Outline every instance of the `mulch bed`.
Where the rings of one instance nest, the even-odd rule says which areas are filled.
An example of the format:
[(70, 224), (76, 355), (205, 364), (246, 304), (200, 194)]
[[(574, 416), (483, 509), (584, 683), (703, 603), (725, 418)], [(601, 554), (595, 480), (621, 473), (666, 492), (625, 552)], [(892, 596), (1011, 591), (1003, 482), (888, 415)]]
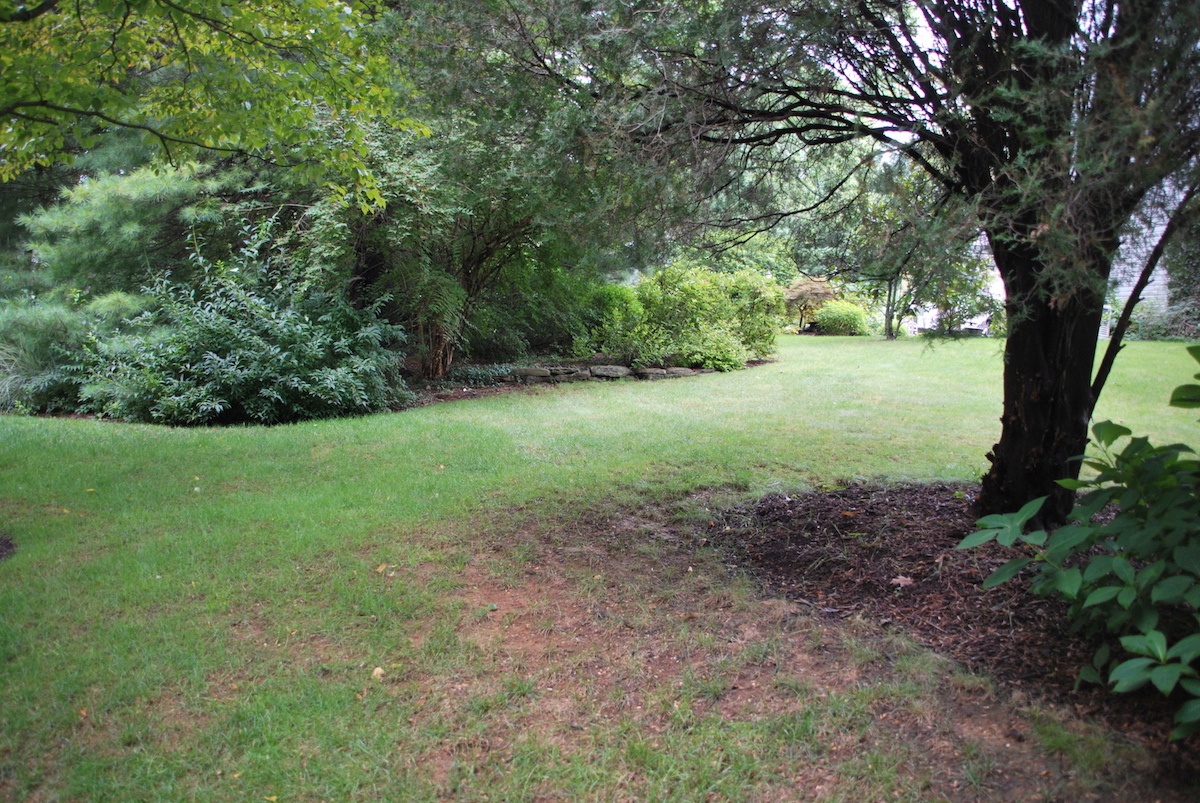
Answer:
[(815, 613), (832, 618), (862, 617), (905, 634), (973, 670), (985, 672), (1022, 699), (1070, 706), (1166, 751), (1169, 762), (1200, 769), (1200, 740), (1165, 747), (1175, 706), (1156, 693), (1112, 695), (1096, 687), (1072, 690), (1078, 669), (1092, 657), (1096, 644), (1068, 631), (1065, 604), (1058, 600), (1033, 597), (1019, 579), (984, 592), (980, 587), (987, 575), (1019, 553), (996, 545), (964, 551), (954, 549), (960, 540), (975, 529), (970, 507), (978, 486), (954, 484), (857, 486), (826, 492), (767, 496), (746, 507), (727, 511), (713, 526), (716, 541), (729, 547), (735, 561), (759, 578), (768, 591), (810, 606)]

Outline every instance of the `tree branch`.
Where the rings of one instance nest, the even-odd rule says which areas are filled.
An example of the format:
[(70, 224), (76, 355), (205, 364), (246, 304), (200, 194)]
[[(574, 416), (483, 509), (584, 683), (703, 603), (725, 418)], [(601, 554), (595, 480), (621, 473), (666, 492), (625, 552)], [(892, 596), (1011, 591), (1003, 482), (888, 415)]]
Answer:
[(53, 10), (58, 4), (59, 0), (45, 0), (40, 4), (33, 7), (22, 7), (10, 12), (0, 12), (0, 24), (4, 24), (18, 22), (29, 22)]
[(1153, 250), (1147, 259), (1117, 322), (1110, 336), (1110, 341), (1098, 369), (1091, 388), (1092, 402), (1092, 412), (1114, 364), (1117, 355), (1124, 346), (1122, 341), (1127, 330), (1135, 307), (1141, 300), (1141, 294), (1152, 279), (1152, 274), (1160, 261), (1171, 238), (1190, 212), (1190, 203), (1200, 185), (1194, 183), (1189, 186), (1182, 199), (1170, 216)]

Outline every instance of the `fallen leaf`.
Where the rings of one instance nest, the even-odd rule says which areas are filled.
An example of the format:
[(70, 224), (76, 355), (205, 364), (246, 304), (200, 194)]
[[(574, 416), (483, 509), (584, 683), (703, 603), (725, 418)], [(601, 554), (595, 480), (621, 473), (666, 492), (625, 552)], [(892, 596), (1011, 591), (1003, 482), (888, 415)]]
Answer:
[(897, 576), (890, 581), (890, 584), (901, 587), (905, 587), (913, 585), (915, 581), (911, 578), (906, 576)]
[(381, 667), (376, 667), (372, 672), (373, 678), (378, 681), (382, 681), (385, 676), (385, 670)]
[(374, 570), (378, 574), (382, 574), (387, 568), (387, 563), (382, 563)]

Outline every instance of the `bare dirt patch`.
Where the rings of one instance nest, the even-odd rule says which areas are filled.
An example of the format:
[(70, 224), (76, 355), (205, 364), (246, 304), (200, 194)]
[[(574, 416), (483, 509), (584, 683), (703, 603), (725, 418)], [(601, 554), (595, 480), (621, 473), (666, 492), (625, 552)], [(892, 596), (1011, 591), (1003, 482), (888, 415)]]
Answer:
[(984, 592), (981, 581), (1017, 552), (1000, 548), (958, 551), (955, 545), (975, 528), (970, 506), (977, 488), (967, 485), (851, 486), (838, 491), (767, 496), (747, 506), (725, 512), (711, 527), (714, 541), (729, 549), (735, 563), (756, 575), (769, 592), (796, 601), (823, 618), (836, 620), (858, 615), (903, 633), (970, 668), (992, 675), (1017, 703), (1036, 702), (1067, 708), (1083, 716), (1098, 719), (1154, 748), (1170, 775), (1200, 773), (1200, 746), (1194, 738), (1184, 743), (1167, 743), (1174, 704), (1151, 692), (1116, 696), (1096, 687), (1073, 689), (1077, 670), (1091, 658), (1097, 644), (1069, 631), (1064, 602), (1033, 597), (1018, 580)]
[[(981, 600), (976, 586), (1002, 557), (972, 556), (952, 549), (971, 524), (966, 486), (927, 486), (917, 489), (848, 489), (827, 494), (770, 497), (732, 511), (707, 513), (702, 527), (679, 524), (675, 504), (637, 511), (590, 512), (573, 522), (519, 534), (528, 558), (516, 567), (478, 555), (461, 576), (459, 634), (484, 656), (479, 667), (456, 675), (450, 688), (416, 682), (438, 717), (458, 718), (499, 698), (502, 714), (480, 718), (479, 744), (440, 743), (425, 755), (435, 781), (442, 789), (453, 765), (478, 753), (505, 754), (529, 737), (566, 755), (586, 755), (636, 733), (651, 743), (715, 717), (733, 729), (740, 723), (814, 724), (818, 732), (794, 755), (767, 769), (773, 779), (747, 799), (794, 800), (891, 796), (956, 800), (1192, 800), (1184, 771), (1191, 752), (1165, 745), (1166, 724), (1149, 711), (1118, 717), (1102, 695), (1070, 692), (1074, 668), (1067, 657), (1034, 671), (1053, 639), (1064, 638), (1048, 602), (1024, 600), (1015, 587)], [(1156, 766), (1146, 750), (1115, 751), (1097, 777), (1066, 755), (1058, 756), (1040, 740), (1034, 716), (1046, 716), (1085, 736), (1102, 721), (1108, 739), (1123, 732), (1167, 759)], [(995, 683), (957, 668), (938, 654), (996, 675)], [(740, 570), (752, 571), (766, 595), (736, 580)]]

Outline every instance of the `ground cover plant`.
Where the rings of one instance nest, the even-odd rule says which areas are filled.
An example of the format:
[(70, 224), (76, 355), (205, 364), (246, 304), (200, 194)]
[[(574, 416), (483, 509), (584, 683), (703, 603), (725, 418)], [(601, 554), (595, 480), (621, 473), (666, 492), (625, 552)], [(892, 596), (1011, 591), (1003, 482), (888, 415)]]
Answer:
[[(265, 428), (172, 428), (83, 420), (0, 416), (0, 797), (7, 799), (542, 799), (956, 799), (1154, 795), (1163, 800), (1188, 798), (1159, 778), (1145, 747), (1069, 710), (1015, 704), (1003, 683), (967, 671), (870, 618), (831, 619), (807, 603), (773, 597), (718, 549), (720, 510), (762, 495), (866, 481), (973, 482), (998, 431), (1000, 355), (995, 343), (783, 338), (778, 359), (749, 371), (654, 383), (587, 383), (367, 417)], [(1195, 414), (1164, 409), (1159, 399), (1191, 362), (1179, 346), (1135, 342), (1123, 355), (1098, 414), (1165, 442), (1189, 440)]]

